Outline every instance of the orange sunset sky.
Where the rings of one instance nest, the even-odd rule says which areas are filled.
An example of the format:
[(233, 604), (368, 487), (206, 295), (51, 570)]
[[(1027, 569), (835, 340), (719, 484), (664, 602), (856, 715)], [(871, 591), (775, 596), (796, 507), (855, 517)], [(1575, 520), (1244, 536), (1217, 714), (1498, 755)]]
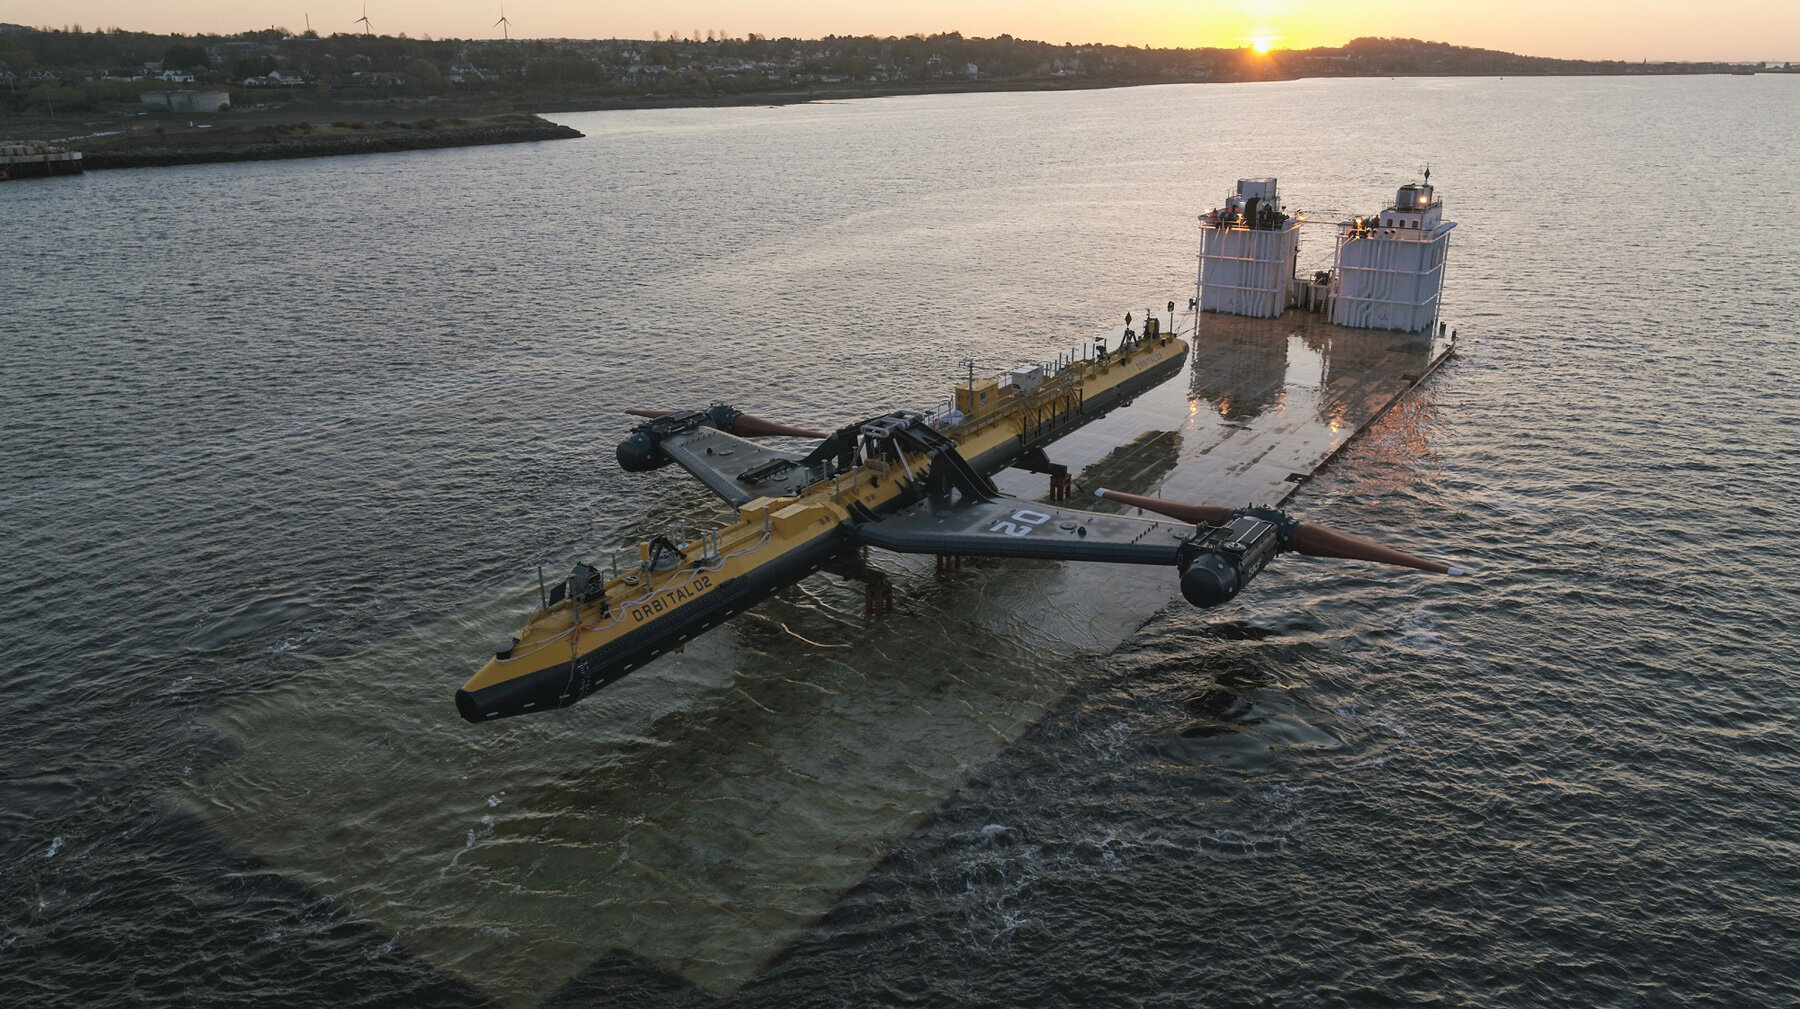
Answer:
[[(1461, 0), (1351, 0), (1222, 0), (1215, 2), (1164, 0), (913, 0), (906, 2), (787, 0), (665, 0), (659, 3), (562, 0), (367, 0), (367, 16), (376, 33), (469, 38), (497, 37), (502, 2), (514, 37), (633, 38), (715, 31), (734, 36), (898, 35), (958, 31), (968, 36), (1012, 35), (1041, 41), (1171, 47), (1238, 46), (1269, 39), (1279, 49), (1337, 45), (1357, 36), (1411, 37), (1538, 56), (1635, 60), (1800, 60), (1800, 0)], [(308, 23), (322, 34), (357, 31), (365, 0), (11, 0), (0, 13), (0, 21), (50, 27), (73, 26), (181, 33), (225, 33), (278, 26), (300, 32)]]

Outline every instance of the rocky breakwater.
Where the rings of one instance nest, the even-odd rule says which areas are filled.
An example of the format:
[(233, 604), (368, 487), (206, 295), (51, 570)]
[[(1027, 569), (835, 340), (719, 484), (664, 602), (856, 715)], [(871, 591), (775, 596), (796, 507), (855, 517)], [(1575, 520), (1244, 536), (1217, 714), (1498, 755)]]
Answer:
[(584, 135), (572, 128), (523, 113), (477, 118), (430, 118), (408, 121), (336, 121), (326, 124), (304, 121), (257, 125), (237, 124), (198, 128), (142, 130), (111, 138), (87, 148), (85, 166), (89, 169), (166, 166), (216, 162), (315, 157), (578, 138)]

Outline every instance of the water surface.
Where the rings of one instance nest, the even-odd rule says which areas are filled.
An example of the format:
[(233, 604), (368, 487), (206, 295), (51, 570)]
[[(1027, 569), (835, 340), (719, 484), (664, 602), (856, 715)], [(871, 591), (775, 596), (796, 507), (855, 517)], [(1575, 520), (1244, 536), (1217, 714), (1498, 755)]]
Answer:
[[(1343, 81), (902, 98), (819, 106), (568, 115), (588, 139), (543, 145), (125, 172), (6, 187), (0, 217), (15, 268), (0, 273), (0, 519), (7, 669), (0, 817), (0, 980), (37, 1005), (345, 1005), (1101, 1003), (1789, 1004), (1797, 994), (1794, 651), (1800, 459), (1793, 316), (1795, 80), (1760, 78)], [(1295, 511), (1471, 563), (1483, 577), (1463, 584), (1297, 559), (1277, 567), (1231, 612), (1157, 611), (1116, 650), (1097, 646), (1132, 616), (1106, 574), (999, 565), (945, 581), (899, 562), (905, 612), (870, 629), (853, 586), (822, 578), (567, 712), (480, 728), (456, 718), (449, 692), (531, 606), (537, 562), (592, 556), (713, 510), (703, 490), (670, 475), (628, 480), (609, 459), (628, 405), (733, 404), (809, 426), (935, 401), (971, 355), (993, 369), (1048, 354), (1192, 285), (1194, 219), (1244, 175), (1278, 175), (1289, 204), (1318, 213), (1372, 211), (1428, 162), (1456, 220), (1446, 306), (1465, 331), (1464, 354), (1300, 493)], [(674, 857), (741, 884), (747, 851), (826, 867), (819, 885), (763, 894), (757, 911), (618, 869)], [(681, 824), (765, 823), (782, 815), (781, 835), (715, 831), (712, 845), (659, 854), (626, 845), (705, 835)], [(983, 739), (961, 735), (970, 706), (1001, 713)], [(1174, 395), (1159, 419), (1172, 431), (1201, 421)], [(1330, 253), (1323, 231), (1307, 237), (1302, 265)], [(1048, 603), (1057, 579), (1089, 608)]]

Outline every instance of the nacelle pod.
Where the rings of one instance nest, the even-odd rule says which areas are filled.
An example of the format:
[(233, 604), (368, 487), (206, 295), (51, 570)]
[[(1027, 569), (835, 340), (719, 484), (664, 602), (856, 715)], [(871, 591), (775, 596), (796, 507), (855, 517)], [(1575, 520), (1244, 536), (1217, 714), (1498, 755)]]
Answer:
[(619, 444), (616, 450), (617, 461), (623, 470), (633, 473), (648, 472), (666, 466), (674, 461), (661, 450), (660, 439), (640, 428)]
[(1209, 608), (1231, 600), (1286, 546), (1296, 523), (1280, 512), (1270, 509), (1240, 509), (1222, 526), (1207, 529), (1183, 546), (1177, 555), (1181, 592), (1190, 603), (1201, 608)]

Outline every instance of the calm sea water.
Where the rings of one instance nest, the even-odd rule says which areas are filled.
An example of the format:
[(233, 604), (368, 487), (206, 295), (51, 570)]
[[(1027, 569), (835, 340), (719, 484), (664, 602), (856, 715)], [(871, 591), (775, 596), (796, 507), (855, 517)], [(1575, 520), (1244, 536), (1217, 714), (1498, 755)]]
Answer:
[[(544, 145), (90, 175), (0, 189), (0, 543), (0, 669), (0, 989), (31, 1006), (1138, 1004), (1792, 1005), (1800, 986), (1800, 742), (1791, 658), (1800, 646), (1800, 357), (1795, 330), (1800, 79), (1760, 78), (1343, 81), (895, 99), (798, 107), (567, 115), (588, 139)], [(948, 588), (910, 571), (911, 623), (865, 628), (851, 588), (822, 579), (569, 712), (475, 728), (456, 718), (449, 693), (531, 606), (535, 563), (596, 555), (711, 507), (677, 478), (627, 481), (610, 460), (628, 406), (736, 405), (796, 424), (822, 425), (937, 399), (969, 355), (995, 368), (1048, 354), (1193, 283), (1194, 219), (1242, 176), (1277, 175), (1291, 207), (1367, 214), (1428, 163), (1455, 220), (1446, 311), (1465, 331), (1463, 354), (1300, 493), (1293, 510), (1478, 567), (1462, 584), (1308, 561), (1284, 562), (1228, 613), (1162, 609), (1115, 650), (1082, 645), (1083, 614), (1048, 607), (1003, 633), (965, 617), (1034, 572), (987, 568)], [(722, 873), (792, 880), (747, 906), (656, 870), (711, 861)], [(892, 755), (909, 782), (865, 782), (873, 752)]]

